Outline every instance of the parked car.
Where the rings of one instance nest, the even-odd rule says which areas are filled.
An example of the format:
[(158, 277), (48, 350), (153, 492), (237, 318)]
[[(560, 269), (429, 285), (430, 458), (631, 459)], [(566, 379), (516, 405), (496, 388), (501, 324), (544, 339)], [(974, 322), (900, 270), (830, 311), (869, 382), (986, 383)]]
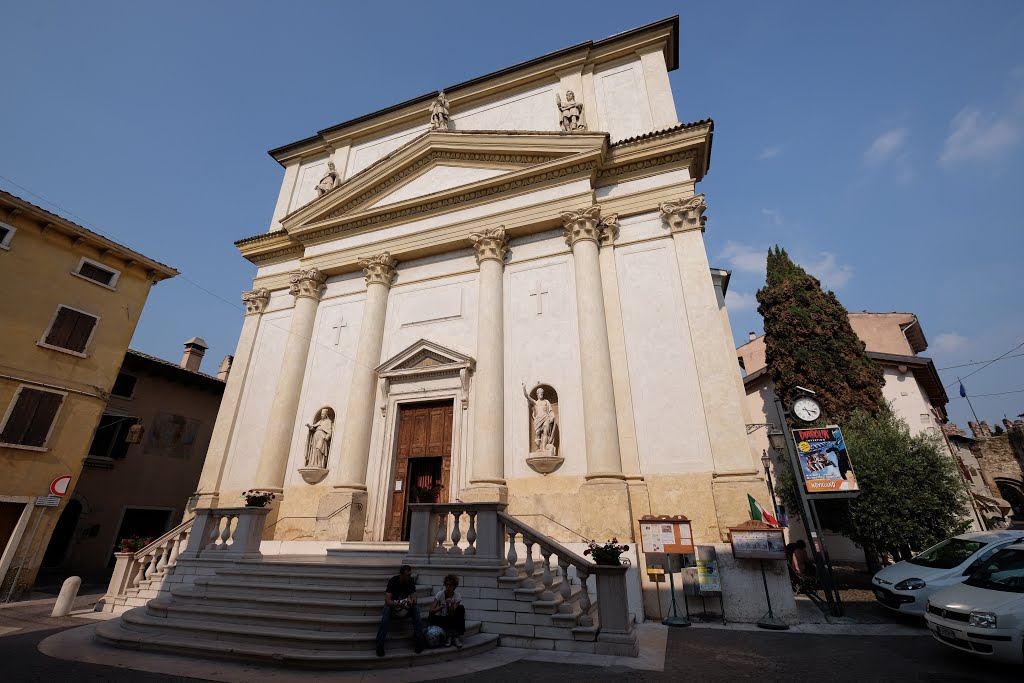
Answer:
[(924, 616), (927, 599), (937, 591), (962, 582), (976, 569), (978, 565), (999, 550), (1015, 542), (1024, 541), (1024, 531), (999, 530), (995, 531), (965, 533), (940, 542), (910, 559), (896, 563), (877, 572), (872, 580), (872, 588), (877, 601), (887, 608), (907, 614)]
[(929, 630), (935, 639), (948, 646), (971, 653), (1010, 663), (1024, 664), (1024, 543), (1017, 543), (1000, 550), (981, 563), (964, 582), (941, 590), (932, 595), (927, 606), (926, 619)]

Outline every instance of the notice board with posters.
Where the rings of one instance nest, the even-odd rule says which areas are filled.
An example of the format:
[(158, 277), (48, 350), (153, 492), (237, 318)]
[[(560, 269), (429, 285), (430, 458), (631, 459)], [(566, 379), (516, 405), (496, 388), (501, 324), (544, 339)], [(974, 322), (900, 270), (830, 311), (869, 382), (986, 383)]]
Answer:
[(639, 520), (641, 535), (641, 548), (644, 553), (692, 554), (694, 550), (690, 521), (682, 515), (672, 516), (646, 516)]
[(793, 434), (806, 491), (810, 494), (856, 493), (859, 489), (857, 481), (840, 427), (836, 425), (829, 425), (825, 427), (794, 429)]
[(751, 520), (729, 530), (730, 542), (732, 546), (733, 556), (738, 559), (755, 559), (786, 560), (786, 554), (785, 548), (786, 544), (783, 529), (771, 526), (759, 521)]

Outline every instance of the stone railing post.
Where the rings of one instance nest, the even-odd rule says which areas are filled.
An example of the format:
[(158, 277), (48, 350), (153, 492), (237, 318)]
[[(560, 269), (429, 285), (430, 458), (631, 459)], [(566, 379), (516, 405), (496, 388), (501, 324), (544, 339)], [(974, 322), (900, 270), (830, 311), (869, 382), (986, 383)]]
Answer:
[(434, 544), (434, 534), (431, 529), (432, 521), (435, 516), (429, 504), (410, 504), (412, 510), (409, 533), (409, 555), (425, 557), (429, 555)]
[(206, 544), (212, 531), (214, 509), (210, 508), (196, 508), (194, 512), (193, 524), (185, 548), (179, 553), (179, 559), (195, 559)]
[(106, 592), (102, 599), (95, 606), (94, 611), (112, 612), (117, 597), (125, 594), (130, 576), (130, 569), (133, 559), (134, 553), (125, 553), (115, 552), (116, 563)]
[(613, 566), (595, 565), (591, 570), (597, 581), (596, 587), (599, 622), (602, 632), (631, 633), (632, 629), (632, 618), (629, 611), (626, 581), (625, 575), (628, 568), (624, 566)]
[(229, 557), (233, 559), (259, 559), (263, 557), (260, 548), (267, 516), (271, 511), (270, 506), (263, 508), (248, 508), (250, 507), (221, 509), (221, 511), (235, 515), (237, 520), (236, 524), (231, 534), (232, 543), (225, 549), (218, 552), (219, 557)]

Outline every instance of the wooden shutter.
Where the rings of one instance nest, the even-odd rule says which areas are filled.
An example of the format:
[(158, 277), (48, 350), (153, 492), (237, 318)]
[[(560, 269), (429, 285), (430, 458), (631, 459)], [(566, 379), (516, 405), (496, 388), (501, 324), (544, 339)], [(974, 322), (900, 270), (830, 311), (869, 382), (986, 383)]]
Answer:
[(81, 353), (85, 351), (87, 343), (97, 320), (94, 316), (83, 313), (61, 306), (46, 338), (45, 343), (49, 345)]
[(19, 393), (17, 401), (0, 436), (0, 441), (13, 444), (40, 447), (44, 445), (49, 429), (64, 398), (61, 394), (22, 387)]

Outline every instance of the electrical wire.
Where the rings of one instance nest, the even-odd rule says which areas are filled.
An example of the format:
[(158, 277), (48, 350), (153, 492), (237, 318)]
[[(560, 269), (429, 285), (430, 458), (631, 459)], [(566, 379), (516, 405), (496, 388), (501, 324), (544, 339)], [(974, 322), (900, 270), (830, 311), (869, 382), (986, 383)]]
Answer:
[(983, 366), (944, 386), (944, 388), (948, 388), (985, 369), (994, 363), (1008, 356), (1024, 346), (1024, 340), (1021, 343), (998, 357), (986, 362)]
[(979, 361), (970, 362), (958, 365), (942, 367), (935, 370), (942, 371), (987, 363), (992, 363), (1000, 360), (1004, 360), (1021, 357), (1024, 357), (1024, 353), (1006, 356), (1002, 356), (998, 358)]

